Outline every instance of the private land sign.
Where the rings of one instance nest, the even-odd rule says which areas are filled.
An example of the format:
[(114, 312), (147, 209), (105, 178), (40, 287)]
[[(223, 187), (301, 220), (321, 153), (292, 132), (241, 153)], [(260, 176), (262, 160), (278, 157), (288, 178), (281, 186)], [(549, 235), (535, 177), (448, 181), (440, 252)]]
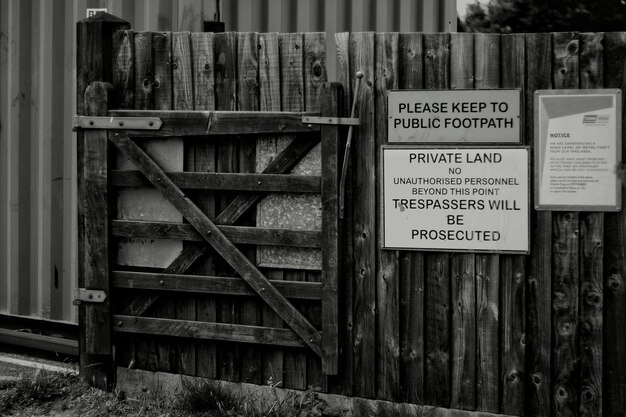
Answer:
[(522, 147), (474, 148), (457, 149), (448, 147), (436, 148), (392, 146), (384, 146), (382, 150), (384, 232), (384, 247), (390, 249), (402, 249), (475, 252), (482, 251), (529, 253), (529, 150)]
[(445, 142), (520, 143), (520, 90), (412, 90), (392, 91), (388, 92), (388, 142), (412, 142), (416, 143)]

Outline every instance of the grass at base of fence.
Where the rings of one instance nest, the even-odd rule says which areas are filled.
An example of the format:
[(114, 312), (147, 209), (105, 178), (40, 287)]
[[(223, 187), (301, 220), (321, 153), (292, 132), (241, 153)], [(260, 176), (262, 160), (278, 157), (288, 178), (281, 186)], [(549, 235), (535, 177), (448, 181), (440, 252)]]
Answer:
[(34, 415), (63, 417), (76, 416), (93, 417), (105, 415), (109, 416), (176, 417), (188, 416), (217, 417), (227, 416), (238, 417), (332, 417), (345, 415), (340, 411), (334, 410), (313, 389), (301, 393), (291, 392), (286, 396), (280, 397), (276, 394), (272, 400), (263, 401), (250, 394), (244, 394), (238, 390), (227, 387), (218, 381), (206, 380), (191, 380), (183, 379), (182, 389), (174, 401), (169, 401), (163, 393), (146, 390), (137, 398), (127, 398), (120, 392), (107, 393), (90, 387), (76, 376), (43, 371), (39, 371), (33, 377), (25, 377), (0, 387), (0, 415), (23, 416), (30, 416)]

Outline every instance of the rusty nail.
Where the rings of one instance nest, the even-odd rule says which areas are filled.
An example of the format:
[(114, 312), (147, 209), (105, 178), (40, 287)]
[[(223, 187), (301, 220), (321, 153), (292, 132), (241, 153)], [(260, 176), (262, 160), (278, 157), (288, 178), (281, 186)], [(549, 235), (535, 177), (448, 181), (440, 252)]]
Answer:
[(159, 284), (162, 286), (164, 285), (164, 280), (160, 280)]
[(312, 129), (312, 124), (309, 124), (307, 127), (310, 129)]
[(258, 181), (258, 185), (261, 185), (263, 183), (260, 181)]
[(118, 323), (118, 326), (122, 326), (123, 324), (123, 322), (122, 321), (118, 321), (117, 325)]

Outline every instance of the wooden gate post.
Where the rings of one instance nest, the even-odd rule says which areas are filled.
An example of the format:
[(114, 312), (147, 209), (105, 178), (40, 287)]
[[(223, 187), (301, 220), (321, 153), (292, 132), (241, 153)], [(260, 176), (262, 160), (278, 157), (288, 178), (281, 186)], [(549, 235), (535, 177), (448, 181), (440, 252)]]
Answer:
[[(94, 131), (89, 133), (81, 132), (77, 133), (78, 163), (78, 278), (80, 288), (103, 290), (109, 296), (108, 251), (108, 208), (107, 193), (108, 145), (105, 131)], [(109, 14), (101, 13), (77, 23), (77, 115), (106, 115), (109, 97), (113, 97), (111, 86), (101, 81), (111, 82), (113, 57), (112, 39), (114, 31), (131, 29), (129, 23)], [(109, 298), (103, 303), (82, 303), (79, 308), (79, 329), (80, 375), (92, 385), (102, 389), (111, 390), (115, 384), (115, 369), (113, 361)], [(102, 82), (91, 85), (95, 81)], [(89, 102), (85, 99), (88, 94)]]

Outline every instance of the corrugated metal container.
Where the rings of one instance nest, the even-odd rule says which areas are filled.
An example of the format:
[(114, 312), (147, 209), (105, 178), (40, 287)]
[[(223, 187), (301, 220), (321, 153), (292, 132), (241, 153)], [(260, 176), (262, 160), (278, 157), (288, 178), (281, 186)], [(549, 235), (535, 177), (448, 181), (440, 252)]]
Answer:
[(107, 8), (108, 12), (129, 21), (133, 30), (203, 31), (203, 21), (220, 19), (228, 31), (285, 32), (327, 31), (327, 65), (330, 79), (335, 79), (336, 67), (334, 33), (347, 31), (416, 32), (456, 31), (456, 2), (449, 0), (126, 0), (0, 0), (0, 313), (71, 322), (78, 320), (70, 298), (77, 282), (76, 167), (76, 143), (72, 128), (72, 117), (76, 108), (75, 43), (75, 22), (86, 17), (86, 8)]

